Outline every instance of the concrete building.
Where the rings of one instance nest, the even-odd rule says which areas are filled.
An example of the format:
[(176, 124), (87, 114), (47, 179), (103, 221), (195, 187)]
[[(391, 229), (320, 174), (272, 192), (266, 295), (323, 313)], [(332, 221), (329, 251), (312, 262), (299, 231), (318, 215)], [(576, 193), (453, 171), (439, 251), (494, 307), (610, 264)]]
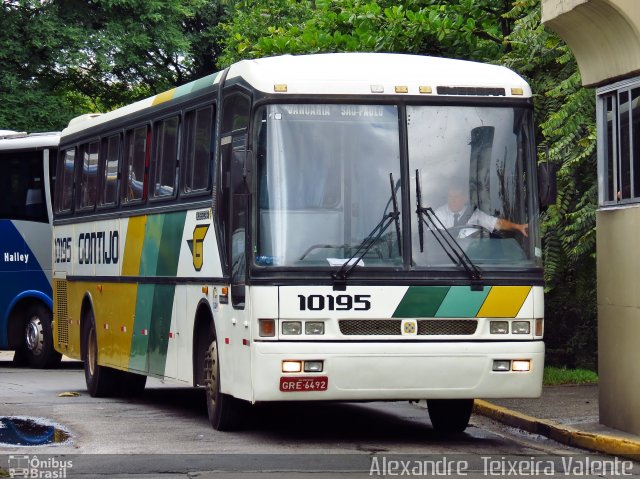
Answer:
[(596, 87), (597, 103), (599, 207), (596, 215), (597, 233), (598, 314), (600, 423), (630, 433), (640, 434), (640, 0), (542, 0), (542, 21), (568, 44), (577, 59), (584, 86)]

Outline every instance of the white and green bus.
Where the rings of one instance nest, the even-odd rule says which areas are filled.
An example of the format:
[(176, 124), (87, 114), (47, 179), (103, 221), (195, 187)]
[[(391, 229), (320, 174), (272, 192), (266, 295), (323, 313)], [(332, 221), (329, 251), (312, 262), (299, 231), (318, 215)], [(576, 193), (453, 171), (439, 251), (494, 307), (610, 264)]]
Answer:
[[(219, 430), (236, 428), (248, 405), (268, 401), (375, 401), (426, 400), (434, 428), (457, 432), (467, 427), (474, 398), (539, 397), (543, 370), (543, 287), (531, 89), (521, 77), (506, 68), (457, 60), (394, 54), (347, 53), (266, 58), (239, 62), (218, 73), (111, 112), (77, 118), (63, 131), (57, 168), (54, 229), (54, 332), (57, 351), (84, 360), (87, 386), (92, 397), (141, 391), (148, 376), (205, 388), (210, 422)], [(454, 189), (462, 198), (463, 216), (450, 225), (443, 212)]]

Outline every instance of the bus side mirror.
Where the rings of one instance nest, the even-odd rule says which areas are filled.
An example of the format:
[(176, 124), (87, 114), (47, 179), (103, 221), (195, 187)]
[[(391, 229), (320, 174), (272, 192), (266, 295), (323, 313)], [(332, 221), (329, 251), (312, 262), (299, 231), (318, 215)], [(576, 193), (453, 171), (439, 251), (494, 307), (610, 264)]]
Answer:
[(538, 165), (538, 169), (537, 173), (538, 177), (539, 203), (541, 208), (545, 208), (555, 203), (557, 198), (557, 174), (558, 166), (557, 164), (545, 162)]

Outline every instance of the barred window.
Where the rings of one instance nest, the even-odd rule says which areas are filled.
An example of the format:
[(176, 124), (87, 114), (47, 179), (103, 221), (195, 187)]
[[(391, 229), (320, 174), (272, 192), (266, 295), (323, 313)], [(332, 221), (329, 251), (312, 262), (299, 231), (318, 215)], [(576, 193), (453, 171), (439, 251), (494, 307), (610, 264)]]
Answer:
[(623, 86), (603, 92), (599, 91), (598, 104), (599, 110), (598, 114), (600, 142), (599, 174), (601, 187), (600, 192), (600, 205), (610, 205), (639, 202), (640, 198), (640, 78), (634, 82), (627, 83)]

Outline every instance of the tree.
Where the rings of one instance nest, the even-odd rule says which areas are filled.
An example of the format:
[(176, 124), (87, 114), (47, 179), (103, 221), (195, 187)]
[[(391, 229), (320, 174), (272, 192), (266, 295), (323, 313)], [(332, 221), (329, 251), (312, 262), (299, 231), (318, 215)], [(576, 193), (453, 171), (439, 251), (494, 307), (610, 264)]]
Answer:
[(3, 1), (0, 14), (0, 67), (3, 73), (0, 83), (0, 92), (7, 100), (0, 107), (0, 121), (4, 127), (29, 130), (60, 129), (74, 116), (84, 112), (107, 111), (119, 106), (157, 93), (213, 72), (219, 48), (218, 18), (224, 13), (222, 5), (207, 0), (153, 1), (131, 0), (95, 0), (91, 2), (76, 0), (44, 2), (33, 0)]

